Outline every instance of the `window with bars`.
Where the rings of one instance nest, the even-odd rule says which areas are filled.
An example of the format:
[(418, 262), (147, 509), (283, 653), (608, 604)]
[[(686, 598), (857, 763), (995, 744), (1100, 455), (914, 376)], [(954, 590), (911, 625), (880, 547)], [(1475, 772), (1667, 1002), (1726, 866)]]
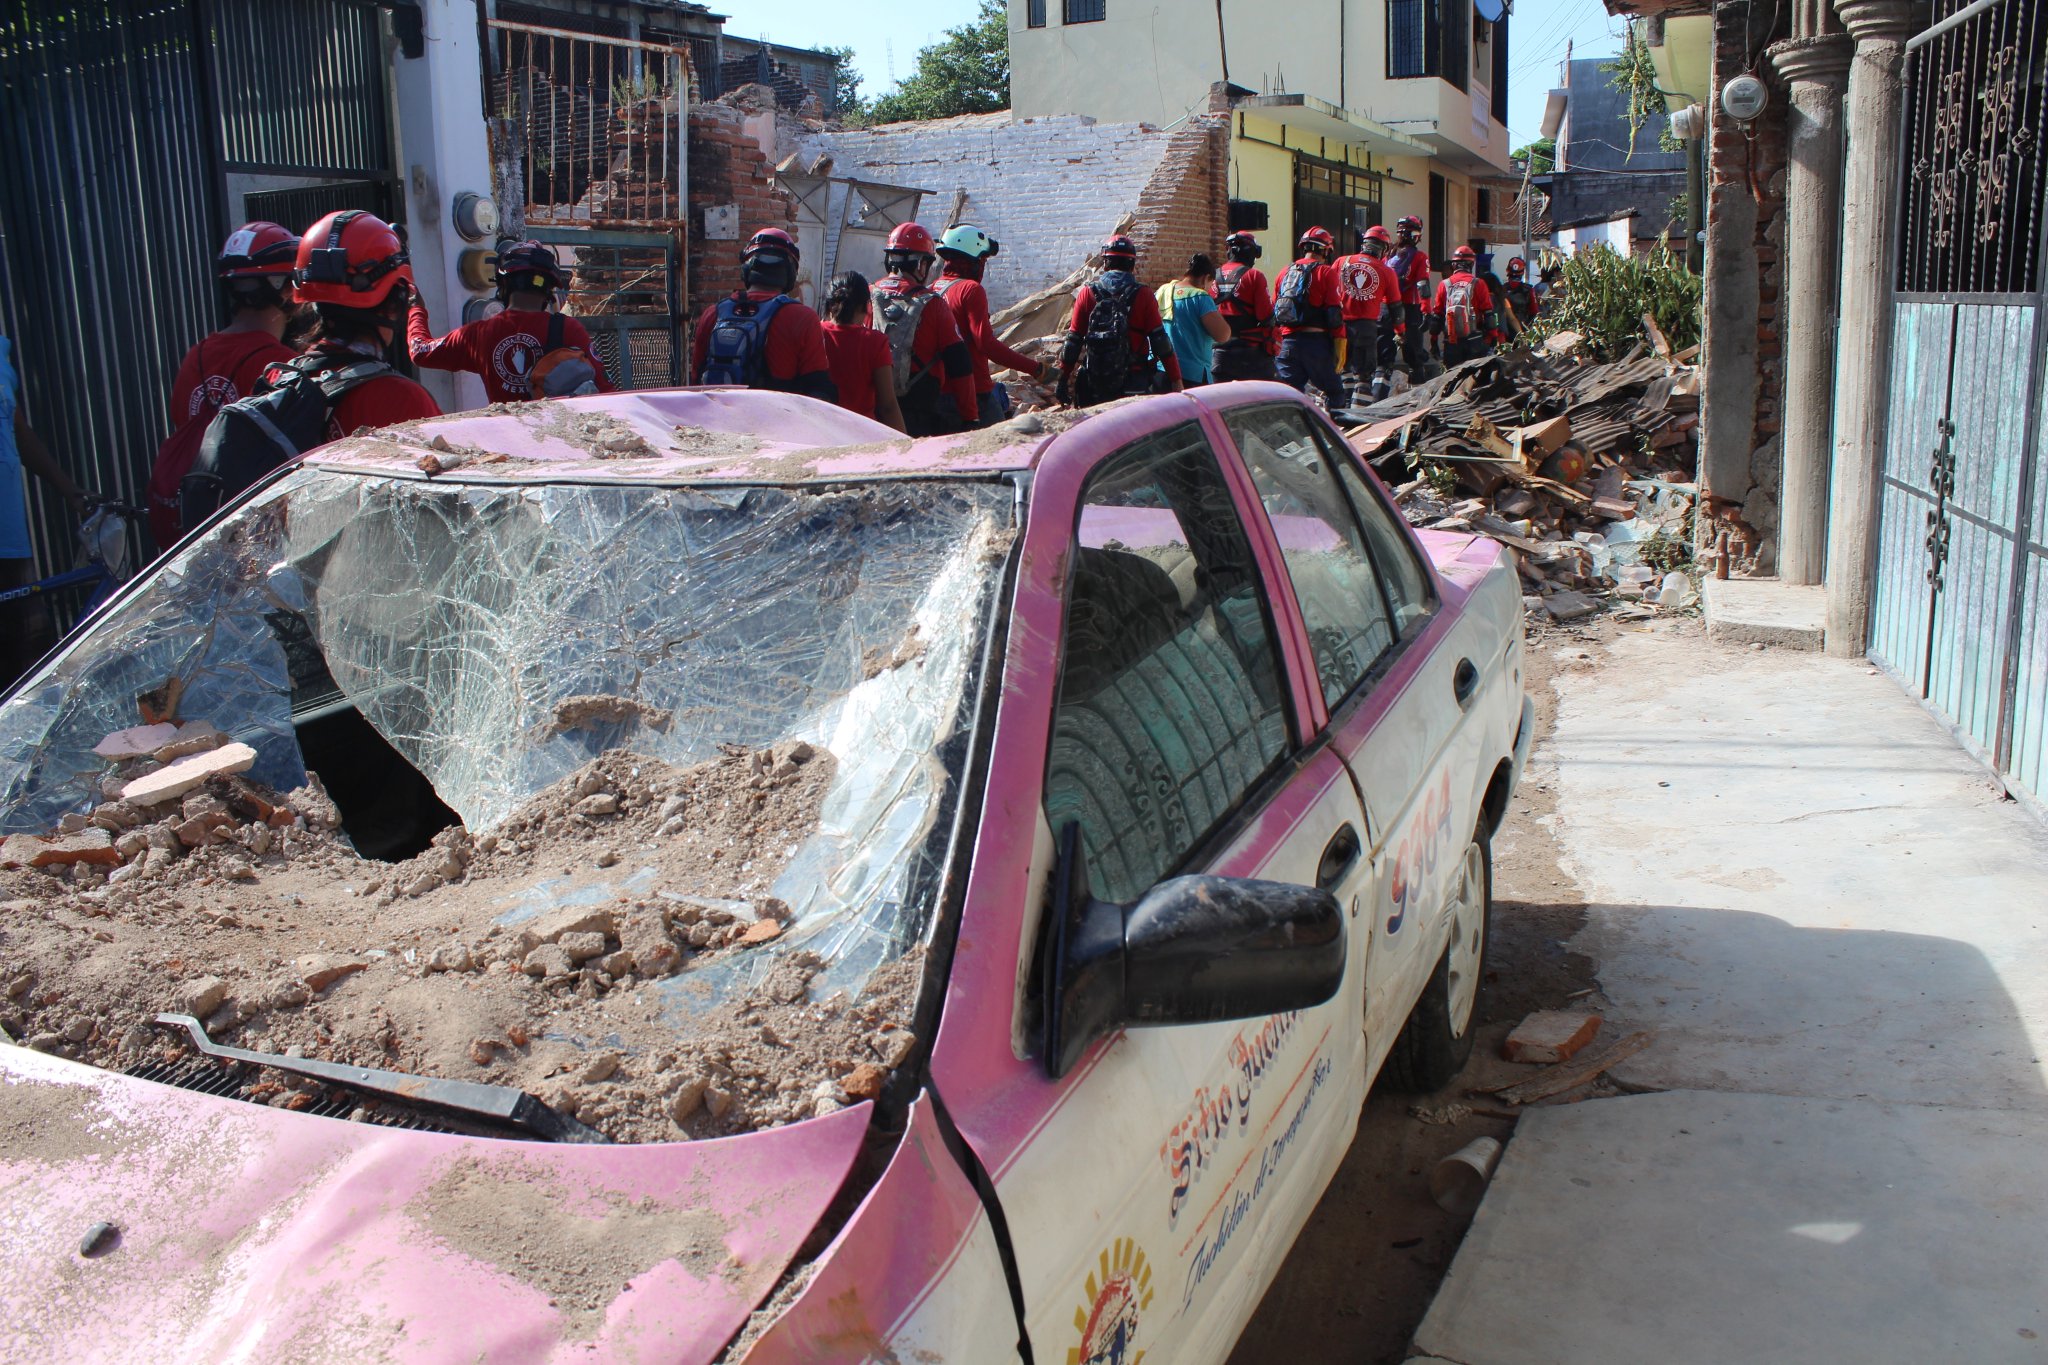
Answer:
[(1428, 40), (1430, 0), (1388, 0), (1388, 77), (1393, 78), (1415, 78), (1433, 74), (1432, 45)]
[(1080, 23), (1101, 21), (1106, 19), (1106, 0), (1063, 0), (1063, 23), (1071, 25)]
[(1046, 0), (1028, 0), (1027, 7), (1027, 26), (1033, 28), (1041, 28), (1047, 25), (1047, 7)]

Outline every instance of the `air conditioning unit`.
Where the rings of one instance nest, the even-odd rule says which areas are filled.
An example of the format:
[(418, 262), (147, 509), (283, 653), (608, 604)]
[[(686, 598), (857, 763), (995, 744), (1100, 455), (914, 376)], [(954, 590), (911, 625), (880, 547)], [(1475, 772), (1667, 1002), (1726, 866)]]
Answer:
[(1256, 232), (1268, 230), (1270, 221), (1268, 204), (1264, 201), (1254, 201), (1230, 199), (1228, 203), (1228, 228), (1229, 232), (1248, 231)]

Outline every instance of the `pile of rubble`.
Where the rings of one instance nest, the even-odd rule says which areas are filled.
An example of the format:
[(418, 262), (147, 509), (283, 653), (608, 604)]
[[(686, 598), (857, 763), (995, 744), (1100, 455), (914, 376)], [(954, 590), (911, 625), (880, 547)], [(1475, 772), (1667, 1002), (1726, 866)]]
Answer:
[(1347, 432), (1355, 448), (1390, 482), (1403, 515), (1417, 527), (1478, 532), (1513, 549), (1530, 611), (1559, 622), (1592, 615), (1610, 598), (1626, 599), (1632, 617), (1690, 605), (1696, 593), (1683, 568), (1690, 563), (1699, 416), (1699, 371), (1688, 362), (1697, 348), (1673, 355), (1660, 338), (1614, 363), (1595, 363), (1576, 354), (1576, 337), (1560, 333), (1537, 351), (1515, 350), (1468, 361), (1421, 385), (1353, 414), (1367, 419)]
[[(610, 751), (542, 791), (487, 833), (449, 825), (403, 862), (360, 858), (346, 840), (344, 815), (316, 778), (282, 797), (249, 776), (258, 754), (204, 721), (136, 726), (104, 739), (95, 798), (45, 835), (12, 834), (0, 846), (0, 1030), (36, 1048), (115, 1069), (145, 1072), (198, 1064), (183, 1036), (154, 1022), (160, 1011), (195, 1017), (212, 1040), (267, 1054), (520, 1089), (619, 1142), (711, 1137), (801, 1120), (874, 1095), (916, 1043), (907, 1026), (923, 966), (915, 952), (875, 970), (856, 999), (813, 986), (826, 963), (806, 949), (803, 918), (770, 892), (797, 847), (813, 832), (837, 763), (801, 739), (758, 750), (729, 745), (717, 759), (680, 769), (644, 755)], [(361, 1101), (280, 1067), (244, 1067), (239, 1093), (258, 1102), (344, 1114)], [(372, 1099), (351, 1116), (382, 1122)]]

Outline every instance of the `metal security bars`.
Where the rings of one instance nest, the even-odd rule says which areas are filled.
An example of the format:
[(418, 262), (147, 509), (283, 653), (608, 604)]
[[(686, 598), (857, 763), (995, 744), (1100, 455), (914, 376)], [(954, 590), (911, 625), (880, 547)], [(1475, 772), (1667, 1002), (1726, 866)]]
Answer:
[(676, 386), (683, 382), (683, 337), (680, 312), (682, 288), (678, 243), (673, 233), (579, 230), (541, 230), (537, 238), (555, 247), (569, 275), (563, 311), (584, 324), (609, 377), (622, 389)]
[(228, 172), (378, 179), (389, 174), (392, 136), (388, 104), (381, 96), (387, 62), (377, 8), (359, 0), (209, 0), (205, 7), (214, 40), (211, 56), (218, 85), (222, 152)]
[[(269, 216), (300, 229), (317, 203), (398, 210), (381, 16), (372, 4), (341, 0), (37, 0), (0, 7), (0, 325), (11, 339), (27, 417), (81, 485), (138, 504), (151, 462), (171, 424), (165, 401), (185, 349), (221, 323), (212, 262), (233, 216)], [(31, 481), (31, 536), (40, 573), (67, 567), (77, 553), (76, 528), (67, 508)], [(247, 199), (229, 193), (230, 176), (242, 181)]]
[(1904, 142), (1906, 156), (1897, 275), (1898, 290), (1911, 295), (2020, 294), (2040, 289), (2043, 197), (2048, 184), (2048, 149), (2042, 146), (2048, 123), (2048, 4), (2011, 0), (1963, 16), (1964, 0), (1945, 0), (1937, 6), (1936, 21), (1955, 15), (1961, 20), (1908, 52)]
[(679, 227), (687, 213), (683, 176), (692, 59), (683, 48), (493, 20), (496, 63), (493, 84), (494, 113), (514, 121), (522, 162), (526, 222), (531, 227)]

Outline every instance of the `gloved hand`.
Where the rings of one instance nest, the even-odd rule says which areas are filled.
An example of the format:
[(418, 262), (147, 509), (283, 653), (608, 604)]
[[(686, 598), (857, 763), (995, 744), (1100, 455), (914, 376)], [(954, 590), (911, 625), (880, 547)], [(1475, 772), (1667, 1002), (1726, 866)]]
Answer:
[(1071, 380), (1069, 375), (1063, 371), (1059, 376), (1055, 388), (1055, 396), (1058, 403), (1064, 406), (1071, 405)]
[(1335, 357), (1335, 368), (1341, 371), (1346, 367), (1349, 341), (1348, 336), (1339, 333), (1334, 339)]
[(1429, 335), (1433, 337), (1442, 337), (1444, 333), (1444, 324), (1442, 318), (1434, 314), (1426, 316), (1425, 327)]

